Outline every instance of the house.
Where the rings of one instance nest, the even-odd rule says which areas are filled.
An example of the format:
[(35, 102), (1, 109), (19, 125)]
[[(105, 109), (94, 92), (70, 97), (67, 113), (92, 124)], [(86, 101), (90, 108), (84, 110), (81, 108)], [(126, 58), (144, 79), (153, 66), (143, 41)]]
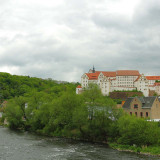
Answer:
[(154, 96), (152, 97), (133, 97), (127, 98), (127, 99), (122, 107), (124, 110), (125, 111), (131, 115), (136, 115), (134, 116), (141, 117), (150, 118), (152, 120), (160, 120), (160, 99), (158, 97)]
[[(94, 67), (92, 68), (94, 69), (90, 69), (88, 73), (84, 73), (81, 77), (81, 85), (82, 89), (79, 90), (82, 90), (88, 87), (89, 83), (94, 83), (98, 85), (99, 85), (100, 88), (103, 95), (109, 95), (110, 92), (117, 91), (130, 91), (134, 90), (141, 91), (145, 97), (149, 96), (150, 91), (155, 91), (159, 96), (160, 94), (160, 85), (156, 85), (157, 81), (160, 81), (160, 76), (145, 76), (144, 74), (140, 74), (138, 70), (127, 70), (107, 71), (96, 71)], [(78, 88), (76, 91), (77, 95), (78, 93)]]

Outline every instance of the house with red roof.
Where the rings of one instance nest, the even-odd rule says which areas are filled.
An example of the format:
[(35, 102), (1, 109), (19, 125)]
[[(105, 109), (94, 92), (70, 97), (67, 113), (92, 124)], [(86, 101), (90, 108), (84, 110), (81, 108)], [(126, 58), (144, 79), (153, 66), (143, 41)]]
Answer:
[(78, 95), (78, 91), (82, 92), (83, 88), (87, 88), (89, 84), (89, 83), (93, 83), (98, 84), (104, 96), (105, 95), (109, 95), (110, 92), (117, 91), (130, 91), (135, 90), (143, 92), (144, 96), (149, 96), (149, 91), (159, 91), (158, 95), (159, 94), (160, 96), (160, 85), (157, 85), (156, 82), (158, 79), (160, 82), (160, 76), (144, 76), (144, 74), (140, 74), (138, 70), (126, 70), (108, 71), (96, 71), (94, 67), (92, 68), (94, 69), (90, 69), (88, 73), (84, 73), (81, 77), (81, 89), (76, 88), (76, 92)]

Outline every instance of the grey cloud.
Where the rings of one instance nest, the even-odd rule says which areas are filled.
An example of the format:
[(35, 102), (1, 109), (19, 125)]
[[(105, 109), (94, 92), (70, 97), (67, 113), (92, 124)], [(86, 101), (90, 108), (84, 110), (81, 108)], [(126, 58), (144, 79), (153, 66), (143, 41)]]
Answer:
[(133, 22), (137, 25), (139, 25), (146, 28), (148, 27), (152, 27), (159, 26), (160, 24), (160, 2), (156, 0), (152, 0), (151, 2), (151, 0), (147, 1), (147, 3), (143, 0), (137, 8), (136, 12), (135, 13), (133, 18), (135, 22)]
[[(83, 73), (88, 71), (94, 64), (97, 70), (137, 69), (139, 69), (141, 73), (154, 72), (159, 74), (160, 42), (160, 34), (159, 27), (160, 23), (159, 4), (156, 0), (149, 0), (147, 5), (145, 0), (138, 6), (132, 19), (128, 19), (123, 16), (100, 11), (101, 7), (100, 3), (105, 4), (108, 2), (112, 3), (112, 1), (104, 0), (95, 0), (91, 2), (88, 0), (76, 1), (74, 0), (70, 1), (68, 0), (57, 8), (53, 6), (47, 6), (29, 4), (26, 6), (20, 1), (16, 4), (13, 2), (4, 3), (0, 8), (1, 9), (0, 14), (0, 21), (2, 24), (0, 27), (1, 36), (0, 34), (0, 68), (5, 66), (18, 68), (18, 73), (25, 75), (35, 76), (43, 78), (51, 78), (61, 80), (76, 81), (80, 81), (80, 77)], [(46, 3), (50, 3), (47, 0)]]
[(102, 15), (95, 13), (97, 14), (92, 15), (92, 19), (95, 24), (100, 27), (103, 27), (107, 29), (107, 28), (112, 29), (121, 29), (125, 30), (127, 27), (127, 29), (132, 26), (130, 24), (129, 22), (130, 21), (126, 19), (122, 16), (115, 15), (109, 14)]

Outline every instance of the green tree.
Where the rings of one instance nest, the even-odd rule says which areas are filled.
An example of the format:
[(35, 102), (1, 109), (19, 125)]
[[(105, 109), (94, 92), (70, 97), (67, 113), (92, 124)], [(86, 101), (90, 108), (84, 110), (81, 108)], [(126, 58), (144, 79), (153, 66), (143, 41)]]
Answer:
[(95, 84), (89, 84), (89, 87), (84, 91), (82, 95), (84, 99), (86, 107), (88, 111), (88, 120), (86, 124), (85, 124), (83, 128), (81, 126), (81, 131), (85, 136), (86, 134), (86, 138), (92, 140), (104, 140), (106, 141), (109, 135), (109, 133), (110, 127), (113, 122), (115, 119), (114, 115), (117, 115), (113, 112), (116, 112), (116, 105), (114, 101), (108, 97), (103, 96), (99, 87)]
[(125, 115), (119, 119), (118, 123), (118, 127), (120, 135), (118, 141), (120, 144), (124, 144), (131, 145), (136, 144), (137, 146), (148, 145), (156, 144), (160, 138), (160, 128), (159, 128), (157, 123), (153, 122), (149, 122), (141, 118), (134, 117), (134, 116)]
[(5, 109), (4, 113), (5, 113), (4, 115), (6, 118), (9, 124), (9, 127), (14, 129), (23, 128), (24, 128), (25, 124), (24, 124), (26, 119), (25, 104), (26, 100), (25, 102), (25, 98), (21, 97), (15, 97), (15, 98), (8, 101), (7, 106)]

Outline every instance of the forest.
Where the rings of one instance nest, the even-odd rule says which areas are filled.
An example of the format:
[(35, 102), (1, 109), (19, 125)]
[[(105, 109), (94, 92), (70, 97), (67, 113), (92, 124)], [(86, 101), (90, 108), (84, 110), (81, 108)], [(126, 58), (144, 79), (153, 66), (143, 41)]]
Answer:
[(1, 73), (0, 76), (1, 96), (1, 100), (6, 100), (7, 104), (1, 110), (3, 111), (3, 115), (1, 122), (7, 120), (9, 128), (32, 132), (43, 135), (49, 136), (70, 138), (80, 140), (106, 143), (113, 148), (128, 149), (137, 152), (149, 152), (152, 154), (160, 154), (160, 130), (159, 123), (154, 122), (150, 122), (143, 118), (138, 118), (134, 116), (127, 115), (122, 109), (118, 109), (115, 102), (109, 97), (102, 95), (98, 86), (94, 84), (90, 84), (89, 87), (84, 90), (82, 94), (76, 95), (75, 91), (77, 84), (68, 83), (62, 84), (57, 84), (55, 80), (47, 79), (47, 80), (25, 76), (16, 76), (5, 73)]
[(36, 78), (37, 77), (24, 76), (12, 75), (8, 73), (0, 72), (0, 101), (7, 100), (16, 97), (23, 96), (24, 94), (32, 92), (33, 90), (39, 92), (54, 93), (58, 95), (59, 92), (64, 91), (68, 88), (72, 90), (76, 90), (75, 89), (78, 84), (79, 83), (71, 84), (73, 83), (68, 83), (62, 84), (64, 83), (58, 84), (57, 81), (53, 80), (50, 78), (46, 79)]

